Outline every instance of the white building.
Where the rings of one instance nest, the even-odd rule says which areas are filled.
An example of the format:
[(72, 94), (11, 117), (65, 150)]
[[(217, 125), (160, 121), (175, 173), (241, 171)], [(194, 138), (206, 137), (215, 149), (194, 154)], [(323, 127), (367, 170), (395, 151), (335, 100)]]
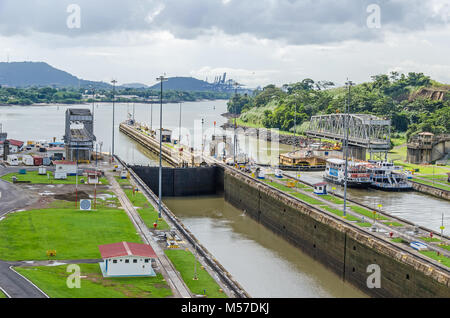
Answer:
[(157, 258), (156, 254), (150, 245), (125, 242), (119, 242), (121, 243), (116, 243), (99, 246), (100, 253), (103, 260), (104, 261), (99, 263), (101, 269), (104, 277), (125, 277), (148, 276), (157, 276), (152, 267), (152, 260)]
[(75, 176), (77, 173), (77, 163), (72, 161), (54, 161), (53, 163), (55, 166), (55, 174), (58, 173), (65, 173), (69, 176)]
[[(8, 139), (9, 143), (9, 152), (13, 154), (19, 153), (19, 152), (23, 150), (24, 142), (12, 139)], [(5, 142), (1, 141), (0, 143), (0, 147), (4, 147), (3, 143)], [(2, 148), (2, 152), (3, 154), (3, 150)]]

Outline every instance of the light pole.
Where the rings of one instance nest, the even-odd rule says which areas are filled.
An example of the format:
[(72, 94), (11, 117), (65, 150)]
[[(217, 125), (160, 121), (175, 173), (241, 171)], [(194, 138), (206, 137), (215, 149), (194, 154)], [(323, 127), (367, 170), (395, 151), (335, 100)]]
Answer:
[(178, 142), (180, 147), (181, 145), (181, 119), (182, 119), (181, 115), (182, 105), (182, 98), (183, 94), (181, 93), (179, 94), (180, 98), (179, 115), (179, 140)]
[(117, 82), (114, 78), (111, 82), (113, 85), (113, 104), (112, 121), (112, 157), (112, 161), (114, 161), (114, 133), (115, 115), (115, 85)]
[[(233, 164), (236, 165), (236, 161), (237, 143), (237, 138), (236, 133), (237, 125), (236, 118), (237, 112), (236, 107), (236, 103), (234, 103), (234, 137), (233, 141), (234, 145), (234, 159)], [(238, 102), (236, 101), (237, 97), (237, 90), (240, 84), (238, 82), (234, 82), (235, 90), (235, 101)]]
[(344, 201), (343, 216), (346, 217), (346, 212), (347, 194), (347, 190), (348, 168), (348, 138), (349, 133), (348, 128), (348, 123), (350, 100), (351, 86), (354, 85), (352, 81), (347, 80), (346, 85), (348, 88), (348, 98), (346, 106), (346, 109), (344, 117), (344, 123), (345, 145), (345, 169), (344, 190)]
[(160, 94), (160, 125), (159, 156), (159, 192), (158, 209), (159, 207), (158, 214), (158, 218), (161, 219), (162, 217), (162, 206), (161, 208), (162, 200), (162, 132), (163, 134), (162, 125), (162, 109), (163, 87), (163, 82), (167, 80), (164, 76), (160, 76), (155, 80), (160, 81), (160, 89), (161, 87)]

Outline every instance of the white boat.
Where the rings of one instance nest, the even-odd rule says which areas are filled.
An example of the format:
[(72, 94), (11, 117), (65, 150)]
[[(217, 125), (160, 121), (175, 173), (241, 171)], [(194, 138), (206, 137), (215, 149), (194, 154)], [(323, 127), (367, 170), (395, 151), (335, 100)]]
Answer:
[[(370, 184), (370, 175), (368, 171), (368, 164), (365, 162), (360, 162), (348, 160), (347, 171), (347, 186), (350, 187), (367, 188)], [(324, 175), (323, 174), (324, 179), (335, 184), (344, 185), (345, 181), (345, 160), (341, 159), (331, 158), (326, 161), (326, 169)]]
[(371, 182), (370, 186), (377, 189), (381, 190), (390, 191), (406, 191), (412, 189), (412, 184), (408, 182), (406, 177), (401, 166), (396, 166), (392, 163), (385, 161), (369, 161), (370, 164), (369, 169)]

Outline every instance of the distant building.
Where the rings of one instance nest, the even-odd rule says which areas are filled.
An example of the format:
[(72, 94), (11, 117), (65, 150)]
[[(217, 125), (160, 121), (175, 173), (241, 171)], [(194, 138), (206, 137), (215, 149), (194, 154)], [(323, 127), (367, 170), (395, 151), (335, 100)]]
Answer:
[[(9, 152), (12, 153), (17, 153), (23, 150), (24, 142), (12, 139), (7, 139), (9, 142)], [(4, 141), (0, 141), (0, 147), (4, 148), (3, 147)]]
[(322, 182), (313, 185), (314, 189), (314, 193), (320, 195), (326, 195), (327, 193), (327, 184), (326, 182)]
[[(67, 158), (70, 160), (90, 160), (93, 149), (94, 142), (96, 138), (94, 134), (94, 126), (93, 117), (89, 109), (77, 109), (69, 108), (66, 112), (66, 120), (64, 141), (65, 143)], [(71, 127), (73, 124), (77, 124), (76, 128)]]
[(422, 132), (412, 137), (407, 144), (407, 162), (415, 164), (425, 164), (434, 162), (438, 160), (444, 159), (449, 156), (450, 150), (450, 134), (444, 134), (436, 136), (429, 132)]
[(156, 254), (150, 245), (125, 242), (120, 243), (116, 243), (99, 246), (100, 253), (103, 260), (104, 261), (99, 263), (101, 269), (104, 277), (126, 277), (149, 276), (157, 276), (152, 267), (152, 260), (157, 258)]
[(66, 175), (71, 175), (73, 176), (77, 174), (77, 163), (72, 161), (64, 161), (60, 160), (62, 161), (54, 161), (53, 163), (55, 166), (55, 174), (58, 173), (66, 173)]

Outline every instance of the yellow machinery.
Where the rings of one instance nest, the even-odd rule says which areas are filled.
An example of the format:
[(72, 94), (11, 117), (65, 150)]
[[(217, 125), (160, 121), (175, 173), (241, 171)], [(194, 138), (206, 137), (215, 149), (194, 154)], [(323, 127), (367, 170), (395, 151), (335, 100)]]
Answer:
[(299, 182), (296, 180), (289, 180), (287, 183), (287, 187), (291, 188), (295, 188), (297, 183)]

